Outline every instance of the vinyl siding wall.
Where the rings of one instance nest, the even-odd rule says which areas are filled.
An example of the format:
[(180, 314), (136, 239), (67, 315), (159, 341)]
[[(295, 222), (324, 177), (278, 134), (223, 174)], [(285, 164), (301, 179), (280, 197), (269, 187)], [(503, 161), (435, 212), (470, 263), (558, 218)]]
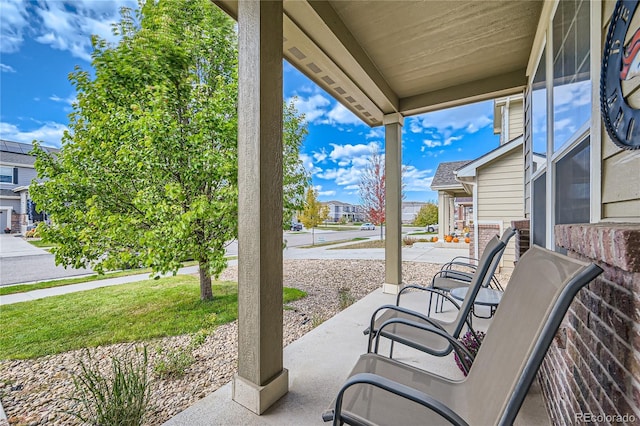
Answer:
[(510, 141), (523, 134), (524, 124), (524, 111), (523, 104), (522, 100), (510, 103), (509, 114), (509, 133), (507, 141)]
[[(501, 222), (503, 230), (510, 226), (511, 221), (522, 219), (524, 215), (524, 198), (523, 175), (524, 166), (522, 146), (518, 145), (510, 153), (487, 164), (477, 170), (478, 195), (476, 204), (478, 211), (478, 224), (496, 222)], [(515, 257), (515, 242), (513, 238), (506, 249), (501, 262), (501, 267), (509, 271), (513, 269)]]
[[(640, 172), (640, 151), (624, 150), (616, 146), (609, 137), (603, 125), (602, 128), (602, 171), (601, 175), (602, 183), (602, 221), (615, 221), (640, 222)], [(603, 50), (611, 15), (615, 6), (615, 1), (610, 0), (603, 3), (602, 36), (602, 50)], [(640, 79), (636, 78), (629, 81), (631, 94), (627, 100), (632, 105), (640, 106)], [(636, 12), (631, 25), (633, 29), (640, 24), (640, 13)], [(629, 30), (628, 39), (632, 36), (633, 32)]]

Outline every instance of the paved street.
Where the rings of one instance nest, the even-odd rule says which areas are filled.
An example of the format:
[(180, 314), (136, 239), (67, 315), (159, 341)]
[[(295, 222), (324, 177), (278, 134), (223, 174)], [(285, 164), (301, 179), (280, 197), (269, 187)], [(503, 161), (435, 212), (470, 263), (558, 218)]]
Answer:
[[(61, 278), (86, 275), (93, 272), (89, 269), (73, 269), (55, 265), (54, 256), (43, 249), (35, 247), (20, 237), (5, 234), (0, 236), (0, 285), (5, 285), (43, 281)], [(343, 245), (353, 244), (352, 239), (358, 237), (379, 238), (380, 230), (362, 231), (357, 229), (350, 231), (337, 231), (321, 229), (315, 229), (315, 244), (332, 241), (350, 240), (347, 242), (329, 246), (309, 247), (312, 241), (312, 236), (309, 231), (297, 232), (284, 232), (283, 239), (287, 241), (287, 246), (283, 253), (285, 259), (385, 259), (384, 249), (333, 250), (338, 246)], [(443, 263), (449, 260), (455, 256), (468, 255), (468, 249), (451, 245), (442, 248), (442, 244), (423, 243), (418, 243), (411, 247), (403, 248), (403, 260), (420, 262)], [(237, 242), (233, 241), (227, 248), (227, 255), (232, 256), (237, 255)], [(403, 232), (411, 232), (419, 228), (404, 228)], [(107, 285), (111, 281), (106, 280), (103, 284)], [(148, 274), (142, 274), (143, 278), (147, 278)]]
[(89, 269), (74, 269), (70, 268), (66, 269), (62, 266), (56, 266), (54, 256), (45, 250), (36, 247), (27, 242), (23, 238), (8, 234), (0, 234), (0, 285), (22, 283), (85, 275), (93, 272)]

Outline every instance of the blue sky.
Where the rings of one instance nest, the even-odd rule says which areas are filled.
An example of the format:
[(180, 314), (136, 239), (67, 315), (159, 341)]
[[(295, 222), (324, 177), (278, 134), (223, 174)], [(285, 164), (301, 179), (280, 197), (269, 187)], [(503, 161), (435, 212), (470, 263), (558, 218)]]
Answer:
[[(29, 143), (35, 139), (59, 148), (62, 134), (67, 127), (75, 92), (67, 78), (76, 65), (86, 70), (90, 70), (90, 34), (96, 34), (113, 42), (110, 24), (119, 18), (118, 10), (122, 5), (135, 6), (133, 2), (100, 0), (31, 2), (0, 0), (0, 139)], [(286, 100), (294, 99), (298, 111), (305, 114), (309, 132), (302, 148), (301, 157), (323, 201), (335, 199), (346, 202), (359, 203), (358, 186), (360, 174), (373, 148), (377, 147), (384, 153), (384, 129), (368, 127), (325, 92), (291, 66), (284, 62), (284, 96)], [(437, 200), (437, 194), (428, 188), (439, 162), (474, 159), (498, 146), (500, 140), (493, 133), (493, 103), (489, 101), (407, 118), (402, 131), (404, 175), (406, 201), (424, 201)]]

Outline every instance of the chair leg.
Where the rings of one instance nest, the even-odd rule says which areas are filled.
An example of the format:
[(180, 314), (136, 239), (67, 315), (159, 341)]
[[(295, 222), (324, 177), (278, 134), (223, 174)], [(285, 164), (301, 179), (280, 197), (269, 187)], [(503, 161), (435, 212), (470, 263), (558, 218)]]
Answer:
[(391, 342), (389, 358), (392, 359), (393, 356), (394, 342), (392, 339)]
[[(428, 307), (427, 316), (430, 317), (431, 309), (432, 300), (433, 296), (433, 292), (430, 292), (429, 304)], [(436, 302), (437, 304), (437, 299)]]

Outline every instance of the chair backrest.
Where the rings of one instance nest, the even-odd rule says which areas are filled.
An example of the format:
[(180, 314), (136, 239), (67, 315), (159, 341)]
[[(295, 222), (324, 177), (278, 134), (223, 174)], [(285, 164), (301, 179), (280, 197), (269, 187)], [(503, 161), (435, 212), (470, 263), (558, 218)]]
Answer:
[(514, 236), (516, 232), (509, 226), (503, 233), (499, 240), (504, 244), (501, 251), (494, 257), (492, 261), (487, 274), (482, 284), (483, 287), (488, 287), (490, 284), (493, 276), (499, 264), (503, 254), (510, 239)]
[(492, 267), (495, 271), (495, 260), (504, 250), (505, 244), (495, 235), (487, 244), (481, 258), (479, 260), (477, 268), (469, 285), (467, 293), (456, 318), (456, 326), (451, 336), (458, 338), (465, 324), (465, 320), (468, 316), (479, 290), (481, 286), (485, 285), (485, 282), (490, 281), (492, 273), (489, 273)]
[(466, 380), (470, 391), (467, 410), (474, 417), (468, 419), (470, 424), (512, 424), (556, 332), (574, 297), (579, 290), (602, 272), (600, 268), (533, 245), (523, 256), (517, 264), (484, 340)]

